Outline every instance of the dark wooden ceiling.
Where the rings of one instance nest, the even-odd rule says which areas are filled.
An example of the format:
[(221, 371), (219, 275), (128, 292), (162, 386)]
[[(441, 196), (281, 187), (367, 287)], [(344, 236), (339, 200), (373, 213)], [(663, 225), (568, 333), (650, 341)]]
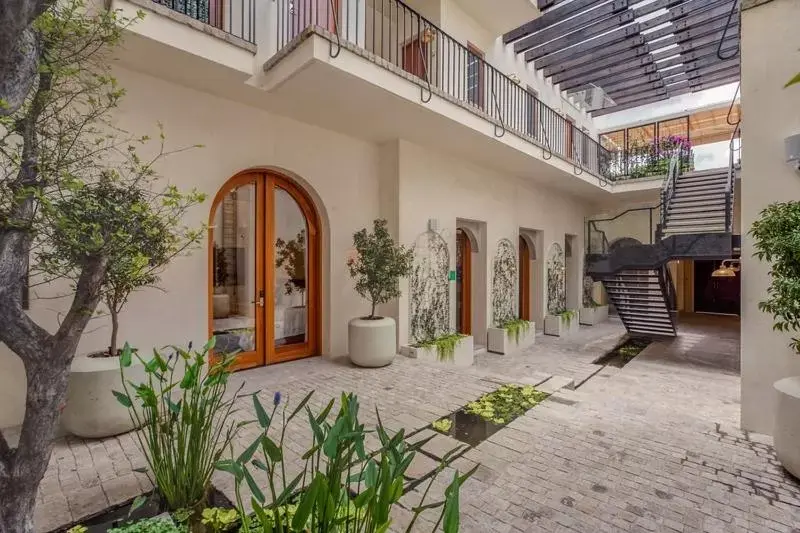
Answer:
[(592, 115), (598, 116), (655, 102), (679, 95), (703, 90), (737, 81), (739, 77), (739, 51), (740, 31), (739, 0), (537, 0), (543, 15), (505, 34), (504, 43), (514, 45), (514, 50), (567, 93), (573, 93), (595, 86), (601, 87), (614, 102), (613, 106), (593, 110)]

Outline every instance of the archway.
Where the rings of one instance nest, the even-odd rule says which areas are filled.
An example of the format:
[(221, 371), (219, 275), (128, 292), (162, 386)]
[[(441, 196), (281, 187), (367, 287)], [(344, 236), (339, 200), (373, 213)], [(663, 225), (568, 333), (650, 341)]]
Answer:
[(238, 174), (226, 182), (217, 194), (211, 208), (209, 227), (209, 333), (217, 338), (215, 349), (217, 354), (238, 352), (235, 368), (240, 369), (286, 361), (320, 354), (321, 294), (320, 218), (308, 194), (289, 177), (273, 171), (252, 170)]

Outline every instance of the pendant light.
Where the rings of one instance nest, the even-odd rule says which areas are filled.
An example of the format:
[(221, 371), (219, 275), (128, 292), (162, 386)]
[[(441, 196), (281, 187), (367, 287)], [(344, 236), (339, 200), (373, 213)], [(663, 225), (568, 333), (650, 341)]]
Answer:
[(722, 262), (719, 268), (718, 268), (711, 273), (711, 277), (716, 278), (727, 278), (736, 277), (736, 273), (740, 271), (740, 264), (738, 259), (730, 259), (722, 261)]

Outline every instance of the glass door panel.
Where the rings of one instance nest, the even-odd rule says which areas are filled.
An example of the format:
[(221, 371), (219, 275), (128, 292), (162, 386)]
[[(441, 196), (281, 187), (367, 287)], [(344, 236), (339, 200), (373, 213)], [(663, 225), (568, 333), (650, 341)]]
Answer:
[(237, 353), (237, 369), (264, 363), (260, 353), (258, 329), (261, 321), (260, 305), (263, 295), (262, 284), (257, 270), (260, 232), (258, 222), (257, 196), (259, 188), (255, 180), (251, 179), (235, 185), (225, 195), (217, 205), (211, 233), (213, 289), (212, 300), (212, 332), (216, 339), (215, 353), (219, 355)]
[(305, 214), (292, 195), (277, 185), (274, 189), (273, 219), (274, 225), (274, 274), (273, 278), (274, 342), (276, 349), (287, 346), (302, 345), (308, 342), (308, 279), (308, 226)]

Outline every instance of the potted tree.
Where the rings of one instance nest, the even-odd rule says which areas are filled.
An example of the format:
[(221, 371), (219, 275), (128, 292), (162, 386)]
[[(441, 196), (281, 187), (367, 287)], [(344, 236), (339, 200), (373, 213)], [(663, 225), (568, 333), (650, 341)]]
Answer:
[(413, 258), (413, 252), (405, 247), (394, 242), (387, 228), (387, 220), (379, 219), (374, 221), (372, 234), (366, 228), (354, 233), (355, 256), (348, 259), (347, 264), (351, 276), (355, 281), (355, 290), (371, 303), (370, 315), (350, 320), (348, 333), (349, 357), (354, 364), (365, 367), (379, 367), (388, 365), (392, 362), (396, 353), (396, 325), (393, 318), (376, 315), (376, 307), (400, 296), (399, 279), (410, 274)]
[(305, 305), (304, 296), (306, 288), (306, 276), (305, 259), (306, 255), (305, 236), (305, 229), (298, 231), (298, 233), (294, 240), (285, 241), (279, 237), (276, 241), (276, 266), (284, 269), (284, 271), (288, 278), (284, 284), (284, 290), (286, 295), (290, 296), (294, 294), (299, 294), (301, 299), (301, 305)]
[[(62, 416), (63, 427), (69, 432), (80, 437), (97, 438), (119, 434), (134, 429), (126, 408), (114, 401), (112, 391), (122, 388), (119, 366), (120, 347), (118, 340), (121, 312), (132, 294), (140, 288), (157, 286), (160, 273), (173, 258), (198, 243), (204, 231), (186, 228), (180, 220), (189, 208), (204, 200), (206, 196), (193, 190), (185, 194), (168, 185), (162, 191), (152, 190), (145, 181), (111, 171), (105, 173), (97, 182), (84, 185), (75, 194), (67, 195), (53, 205), (53, 213), (57, 214), (52, 235), (53, 247), (39, 256), (42, 269), (52, 275), (68, 270), (78, 261), (85, 244), (82, 234), (74, 231), (78, 224), (100, 223), (110, 242), (107, 248), (108, 264), (102, 283), (102, 300), (108, 311), (111, 327), (108, 345), (103, 350), (76, 357), (72, 363), (66, 403)], [(144, 369), (134, 366), (129, 372), (144, 379)], [(152, 168), (141, 171), (153, 180)]]
[[(775, 321), (773, 327), (776, 331), (788, 333), (800, 331), (800, 244), (800, 201), (771, 204), (761, 212), (759, 219), (751, 226), (750, 234), (754, 239), (755, 257), (770, 264), (770, 281), (765, 300), (759, 302), (759, 309), (772, 315)], [(797, 442), (800, 435), (800, 376), (792, 376), (776, 381), (774, 387), (777, 393), (777, 405), (773, 437), (777, 456), (787, 470), (800, 478), (800, 447)], [(800, 350), (800, 337), (793, 337), (788, 345), (797, 354)]]

